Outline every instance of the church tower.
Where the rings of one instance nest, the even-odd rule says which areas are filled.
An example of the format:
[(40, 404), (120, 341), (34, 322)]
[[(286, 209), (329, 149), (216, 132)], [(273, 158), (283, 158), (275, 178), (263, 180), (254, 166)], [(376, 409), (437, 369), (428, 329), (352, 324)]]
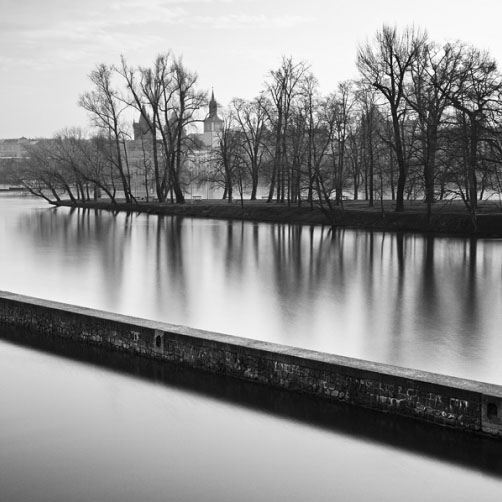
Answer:
[(223, 126), (224, 122), (218, 115), (218, 108), (217, 103), (214, 97), (214, 89), (211, 95), (211, 99), (209, 103), (209, 113), (204, 121), (204, 127), (203, 142), (205, 146), (212, 147), (218, 139), (218, 134), (223, 130)]
[(146, 139), (146, 138), (150, 133), (150, 128), (147, 119), (148, 115), (144, 106), (143, 107), (138, 122), (133, 122), (134, 141), (137, 141), (142, 139)]

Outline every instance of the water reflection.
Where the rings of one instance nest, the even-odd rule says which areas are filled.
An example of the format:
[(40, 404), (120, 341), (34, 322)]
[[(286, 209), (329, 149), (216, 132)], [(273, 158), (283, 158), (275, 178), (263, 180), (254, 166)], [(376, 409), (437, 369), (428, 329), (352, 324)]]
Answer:
[(180, 389), (186, 392), (208, 397), (289, 419), (362, 440), (369, 443), (382, 443), (411, 453), (424, 455), (483, 472), (502, 480), (502, 460), (499, 443), (493, 439), (457, 431), (400, 417), (390, 417), (382, 413), (341, 403), (329, 402), (273, 388), (264, 389), (262, 385), (247, 382), (217, 374), (209, 374), (163, 362), (146, 359), (59, 339), (44, 338), (19, 329), (7, 328), (0, 335), (0, 339), (73, 360), (110, 369), (114, 371), (161, 384), (166, 387)]
[(46, 208), (38, 209), (20, 204), (4, 212), (5, 203), (0, 201), (1, 211), (0, 270), (2, 289), (143, 317), (254, 338), (498, 383), (502, 383), (502, 373), (495, 356), (502, 351), (502, 340), (500, 336), (502, 293), (500, 272), (502, 268), (502, 241), (465, 239), (343, 230), (333, 232), (323, 227), (225, 222), (146, 215)]
[(431, 500), (498, 500), (502, 478), (502, 466), (497, 441), (476, 437), (333, 403), (327, 403), (253, 385), (215, 375), (207, 375), (172, 366), (58, 340), (44, 340), (13, 329), (0, 335), (0, 406), (0, 500), (39, 501), (69, 500), (132, 501), (196, 500), (241, 501), (370, 500), (403, 501)]

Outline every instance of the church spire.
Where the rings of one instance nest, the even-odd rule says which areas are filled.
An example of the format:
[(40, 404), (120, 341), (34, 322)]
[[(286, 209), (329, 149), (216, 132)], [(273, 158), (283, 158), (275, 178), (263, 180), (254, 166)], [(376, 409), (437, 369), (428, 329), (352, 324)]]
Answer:
[(209, 117), (216, 117), (217, 115), (217, 105), (216, 101), (214, 97), (214, 88), (212, 88), (211, 101), (210, 99), (209, 106)]

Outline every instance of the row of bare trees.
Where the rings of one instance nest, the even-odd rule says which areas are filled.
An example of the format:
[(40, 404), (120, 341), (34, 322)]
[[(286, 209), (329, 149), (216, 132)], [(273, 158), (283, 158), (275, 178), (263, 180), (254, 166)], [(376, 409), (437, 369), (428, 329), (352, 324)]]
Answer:
[[(359, 48), (357, 62), (361, 77), (359, 81), (341, 83), (335, 92), (326, 97), (320, 96), (315, 78), (304, 63), (295, 64), (291, 59), (283, 59), (281, 67), (272, 73), (260, 98), (265, 110), (269, 156), (273, 161), (268, 173), (269, 199), (292, 202), (320, 195), (327, 203), (343, 204), (344, 193), (359, 199), (361, 187), (370, 205), (374, 204), (375, 195), (389, 196), (396, 201), (396, 211), (402, 211), (405, 198), (420, 196), (427, 203), (429, 212), (433, 201), (447, 197), (461, 198), (474, 217), (478, 199), (489, 194), (500, 194), (500, 169), (501, 97), (502, 81), (495, 62), (487, 53), (461, 43), (439, 45), (428, 40), (424, 33), (410, 29), (399, 32), (396, 28), (384, 27), (372, 41)], [(229, 127), (239, 135), (243, 125), (234, 121)], [(229, 117), (236, 116), (232, 106)]]
[[(402, 211), (406, 199), (419, 198), (425, 201), (429, 211), (437, 199), (456, 198), (463, 200), (474, 221), (478, 202), (481, 198), (501, 194), (502, 130), (501, 97), (502, 81), (495, 62), (489, 54), (460, 42), (441, 45), (429, 40), (425, 33), (412, 28), (401, 30), (385, 25), (372, 40), (360, 46), (356, 57), (360, 79), (340, 83), (332, 93), (324, 96), (308, 64), (284, 57), (278, 68), (270, 72), (262, 90), (254, 100), (234, 99), (225, 110), (223, 130), (209, 156), (211, 167), (204, 180), (220, 183), (226, 198), (231, 202), (237, 189), (242, 200), (245, 192), (253, 199), (263, 192), (270, 201), (292, 204), (319, 204), (331, 211), (348, 197), (367, 200), (371, 206), (388, 198), (395, 200), (395, 210)], [(114, 201), (119, 191), (129, 203), (135, 200), (131, 184), (131, 170), (126, 148), (131, 111), (141, 116), (147, 130), (142, 141), (146, 157), (141, 167), (145, 184), (152, 183), (158, 201), (184, 202), (183, 177), (193, 166), (200, 146), (194, 133), (194, 124), (204, 118), (201, 113), (207, 103), (206, 94), (197, 88), (197, 74), (186, 69), (181, 59), (168, 54), (159, 56), (151, 67), (131, 67), (123, 57), (119, 66), (99, 65), (90, 75), (93, 89), (80, 98), (80, 104), (88, 111), (99, 134), (84, 141), (74, 130), (59, 136), (52, 141), (38, 146), (32, 154), (32, 171), (25, 176), (34, 191), (60, 197), (59, 190), (65, 190), (70, 198), (85, 198), (96, 192), (104, 193)]]
[(128, 203), (135, 202), (132, 180), (134, 175), (128, 153), (127, 143), (132, 139), (130, 132), (131, 112), (139, 113), (147, 130), (142, 131), (141, 141), (145, 157), (142, 167), (153, 185), (157, 200), (163, 202), (170, 196), (178, 203), (184, 203), (184, 195), (181, 185), (182, 170), (187, 154), (192, 147), (192, 140), (188, 132), (192, 124), (198, 120), (197, 112), (206, 102), (205, 94), (196, 88), (197, 76), (186, 68), (182, 60), (169, 53), (157, 57), (152, 67), (131, 67), (123, 57), (119, 66), (100, 64), (90, 74), (92, 89), (80, 97), (79, 104), (88, 112), (97, 133), (89, 138), (77, 130), (64, 131), (51, 140), (40, 142), (30, 150), (29, 168), (23, 173), (23, 182), (32, 192), (45, 197), (53, 196), (58, 201), (62, 190), (71, 200), (86, 199), (88, 192), (83, 185), (92, 185), (97, 189), (93, 192), (104, 192), (114, 202), (118, 192)]
[[(403, 210), (405, 192), (410, 175), (419, 182), (419, 190), (430, 208), (437, 196), (444, 196), (446, 189), (464, 201), (469, 212), (474, 218), (478, 200), (487, 192), (500, 193), (498, 180), (501, 158), (496, 150), (501, 130), (501, 97), (502, 81), (495, 62), (487, 53), (461, 43), (439, 45), (429, 41), (424, 33), (410, 29), (399, 32), (394, 28), (385, 27), (377, 34), (375, 42), (361, 47), (358, 54), (358, 65), (365, 84), (374, 88), (385, 106), (381, 108), (390, 119), (391, 133), (386, 139), (392, 147), (392, 154), (398, 166), (396, 198), (396, 210)], [(421, 173), (412, 172), (417, 165), (423, 169)]]

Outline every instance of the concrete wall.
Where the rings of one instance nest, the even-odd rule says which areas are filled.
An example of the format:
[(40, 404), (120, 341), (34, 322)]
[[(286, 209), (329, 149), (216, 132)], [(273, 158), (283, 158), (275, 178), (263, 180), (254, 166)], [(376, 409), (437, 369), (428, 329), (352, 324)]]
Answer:
[(161, 359), (203, 370), (227, 375), (332, 400), (336, 400), (452, 427), (502, 438), (502, 387), (468, 380), (333, 355), (146, 320), (27, 297), (0, 291), (0, 325), (20, 326), (45, 336), (62, 337), (115, 350), (131, 352), (142, 356)]

